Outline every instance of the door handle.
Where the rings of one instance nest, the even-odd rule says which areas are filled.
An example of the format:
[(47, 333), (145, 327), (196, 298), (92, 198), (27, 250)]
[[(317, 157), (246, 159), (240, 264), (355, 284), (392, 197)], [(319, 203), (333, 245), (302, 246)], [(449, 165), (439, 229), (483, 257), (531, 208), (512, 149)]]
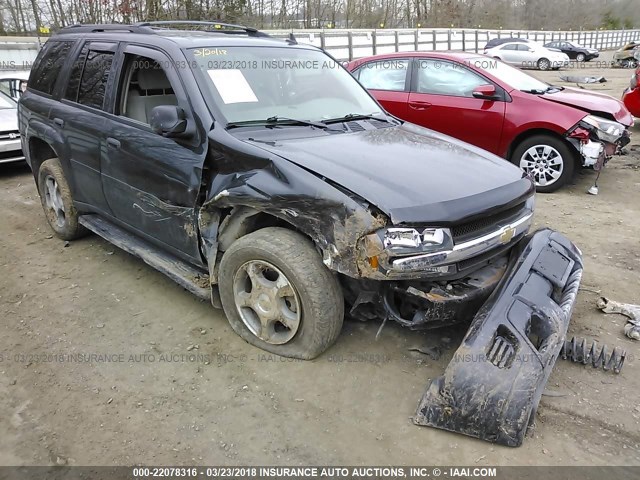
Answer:
[(60, 118), (54, 118), (53, 120), (54, 124), (58, 125), (59, 127), (63, 127), (64, 125), (64, 120), (63, 120)]
[(419, 110), (417, 111), (425, 110), (431, 106), (432, 104), (428, 102), (422, 101), (412, 101), (410, 102), (409, 103), (409, 107), (414, 110)]
[(119, 141), (117, 139), (110, 137), (108, 137), (106, 141), (108, 146), (113, 148), (115, 149), (119, 149), (121, 145)]

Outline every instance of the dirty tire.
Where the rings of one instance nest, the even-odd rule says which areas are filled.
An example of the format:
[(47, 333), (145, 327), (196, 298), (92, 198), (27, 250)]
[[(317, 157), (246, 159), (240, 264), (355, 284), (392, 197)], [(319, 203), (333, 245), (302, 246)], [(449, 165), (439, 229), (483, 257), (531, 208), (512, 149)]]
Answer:
[[(323, 263), (320, 256), (311, 241), (298, 233), (282, 228), (268, 227), (249, 234), (234, 242), (222, 257), (219, 270), (219, 290), (224, 310), (232, 329), (247, 342), (262, 349), (282, 356), (303, 359), (314, 359), (334, 343), (341, 330), (344, 314), (344, 300), (341, 288), (336, 278)], [(300, 313), (299, 323), (292, 337), (283, 343), (275, 344), (264, 340), (251, 331), (243, 319), (248, 313), (258, 320), (258, 329), (262, 323), (254, 308), (250, 310), (236, 305), (242, 301), (237, 293), (238, 279), (249, 266), (257, 264), (270, 264), (281, 273), (293, 289), (300, 308), (295, 310)], [(253, 293), (253, 282), (248, 274), (250, 289)], [(246, 296), (246, 287), (242, 287), (240, 293)]]
[(538, 69), (543, 71), (548, 70), (551, 68), (551, 63), (548, 59), (544, 58), (540, 58), (537, 63)]
[[(531, 173), (536, 185), (536, 191), (542, 193), (548, 193), (556, 191), (568, 182), (573, 176), (575, 165), (575, 157), (570, 147), (563, 141), (550, 135), (540, 134), (542, 135), (535, 135), (524, 140), (516, 147), (510, 161), (527, 173)], [(527, 152), (531, 152), (538, 147), (549, 147), (559, 155), (562, 169), (558, 177), (553, 179), (549, 176), (544, 176), (547, 180), (545, 185), (541, 181), (541, 175), (537, 175), (529, 170), (526, 166), (530, 161), (535, 159), (530, 156), (527, 156)], [(550, 160), (557, 161), (555, 156)]]
[[(50, 226), (57, 236), (64, 240), (73, 240), (89, 233), (78, 221), (78, 214), (73, 204), (71, 192), (60, 163), (57, 158), (51, 158), (42, 163), (38, 172), (38, 188), (45, 216)], [(52, 207), (51, 192), (52, 188), (55, 192), (55, 203), (58, 207)]]
[(578, 53), (578, 55), (576, 57), (576, 61), (581, 63), (585, 61), (586, 59), (586, 57), (584, 53)]

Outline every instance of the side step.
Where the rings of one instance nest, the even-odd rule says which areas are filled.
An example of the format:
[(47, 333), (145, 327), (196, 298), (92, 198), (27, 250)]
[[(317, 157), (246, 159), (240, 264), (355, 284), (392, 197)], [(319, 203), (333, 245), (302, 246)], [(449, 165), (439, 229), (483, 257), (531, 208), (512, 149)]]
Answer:
[(146, 263), (167, 276), (187, 290), (204, 300), (211, 301), (211, 289), (209, 285), (209, 276), (196, 268), (177, 258), (161, 250), (157, 247), (130, 233), (118, 226), (96, 215), (81, 215), (78, 222), (91, 231), (128, 253), (140, 258)]

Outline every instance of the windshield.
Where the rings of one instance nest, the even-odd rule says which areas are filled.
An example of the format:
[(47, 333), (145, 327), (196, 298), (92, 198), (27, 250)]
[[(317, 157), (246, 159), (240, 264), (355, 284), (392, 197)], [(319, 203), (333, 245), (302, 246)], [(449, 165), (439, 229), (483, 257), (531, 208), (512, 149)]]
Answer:
[(218, 106), (229, 123), (260, 121), (275, 118), (285, 118), (317, 122), (344, 117), (351, 114), (366, 115), (382, 114), (380, 107), (350, 74), (336, 62), (322, 52), (310, 49), (271, 47), (211, 47), (191, 49), (193, 58), (204, 74), (206, 83)]
[(4, 93), (0, 91), (0, 109), (13, 109), (17, 108), (17, 103), (10, 97)]
[(474, 66), (481, 69), (503, 81), (514, 89), (525, 91), (545, 91), (549, 89), (550, 85), (539, 80), (517, 68), (508, 65), (498, 60), (490, 61), (483, 60), (473, 62)]

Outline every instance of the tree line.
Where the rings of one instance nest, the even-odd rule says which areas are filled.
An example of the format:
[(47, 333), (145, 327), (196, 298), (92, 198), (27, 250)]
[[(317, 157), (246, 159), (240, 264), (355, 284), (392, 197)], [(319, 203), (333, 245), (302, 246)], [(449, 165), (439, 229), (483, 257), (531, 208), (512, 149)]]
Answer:
[(435, 28), (440, 27), (506, 29), (557, 30), (629, 29), (640, 27), (640, 11), (637, 7), (637, 0), (226, 0), (0, 0), (0, 35), (15, 34), (32, 34), (38, 31), (54, 31), (62, 27), (78, 23), (129, 23), (158, 20), (218, 20), (267, 29), (338, 28)]

